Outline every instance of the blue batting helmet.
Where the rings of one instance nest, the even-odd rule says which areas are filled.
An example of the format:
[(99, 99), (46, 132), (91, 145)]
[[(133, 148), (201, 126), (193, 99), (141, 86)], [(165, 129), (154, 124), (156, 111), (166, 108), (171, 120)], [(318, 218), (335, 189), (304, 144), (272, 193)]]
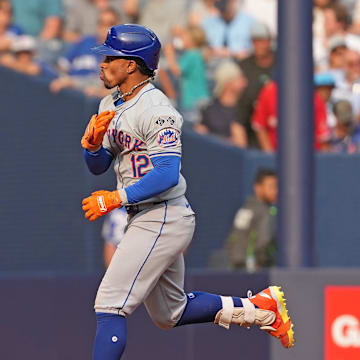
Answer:
[(92, 51), (107, 56), (129, 57), (142, 59), (150, 70), (155, 70), (158, 66), (161, 44), (154, 32), (143, 26), (132, 24), (120, 24), (122, 25), (117, 25), (110, 28), (106, 39), (103, 45), (97, 46), (92, 48)]

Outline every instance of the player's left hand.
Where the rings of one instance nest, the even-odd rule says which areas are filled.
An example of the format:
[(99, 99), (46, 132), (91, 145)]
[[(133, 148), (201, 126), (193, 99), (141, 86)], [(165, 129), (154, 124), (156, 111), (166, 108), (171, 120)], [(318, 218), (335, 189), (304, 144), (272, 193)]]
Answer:
[(102, 216), (117, 208), (121, 207), (122, 200), (121, 199), (118, 191), (116, 190), (111, 192), (109, 191), (101, 190), (92, 193), (92, 195), (82, 200), (82, 208), (85, 213), (85, 217), (91, 221), (93, 221)]
[(94, 114), (91, 118), (83, 136), (81, 140), (81, 144), (84, 149), (91, 151), (95, 151), (99, 149), (102, 143), (104, 135), (106, 132), (109, 125), (115, 114), (115, 111), (109, 112), (111, 111), (104, 111), (98, 115)]

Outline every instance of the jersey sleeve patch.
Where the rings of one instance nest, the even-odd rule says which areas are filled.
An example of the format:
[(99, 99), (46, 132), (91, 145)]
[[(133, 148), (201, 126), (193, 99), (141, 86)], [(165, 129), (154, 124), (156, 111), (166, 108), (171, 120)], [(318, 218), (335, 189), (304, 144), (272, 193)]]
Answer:
[(170, 148), (175, 147), (179, 145), (180, 138), (180, 134), (179, 131), (173, 128), (166, 128), (158, 132), (157, 137), (157, 142), (160, 147), (165, 148)]
[(169, 126), (173, 126), (174, 125), (176, 121), (174, 117), (170, 116), (161, 116), (156, 119), (155, 123), (160, 126), (166, 126), (164, 127), (171, 125)]

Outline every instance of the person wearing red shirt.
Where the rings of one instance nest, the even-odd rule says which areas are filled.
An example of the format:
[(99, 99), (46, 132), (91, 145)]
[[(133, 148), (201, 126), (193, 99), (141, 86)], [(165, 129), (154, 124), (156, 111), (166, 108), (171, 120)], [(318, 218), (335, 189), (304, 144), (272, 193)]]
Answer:
[[(252, 126), (256, 133), (261, 149), (266, 152), (270, 153), (276, 151), (277, 147), (277, 125), (278, 121), (277, 114), (277, 84), (273, 81), (271, 81), (264, 86), (259, 95), (255, 108), (254, 114), (252, 118)], [(315, 150), (326, 150), (327, 148), (330, 137), (330, 132), (327, 125), (326, 112), (326, 107), (325, 103), (319, 95), (315, 92), (314, 97), (315, 132)]]

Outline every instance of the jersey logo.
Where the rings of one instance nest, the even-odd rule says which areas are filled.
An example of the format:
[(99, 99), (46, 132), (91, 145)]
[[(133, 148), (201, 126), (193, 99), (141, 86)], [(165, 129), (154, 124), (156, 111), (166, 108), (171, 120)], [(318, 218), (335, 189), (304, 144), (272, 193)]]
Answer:
[(176, 130), (172, 128), (167, 128), (165, 129), (160, 131), (157, 136), (157, 141), (160, 146), (164, 148), (173, 147), (177, 146), (179, 141), (179, 132)]

